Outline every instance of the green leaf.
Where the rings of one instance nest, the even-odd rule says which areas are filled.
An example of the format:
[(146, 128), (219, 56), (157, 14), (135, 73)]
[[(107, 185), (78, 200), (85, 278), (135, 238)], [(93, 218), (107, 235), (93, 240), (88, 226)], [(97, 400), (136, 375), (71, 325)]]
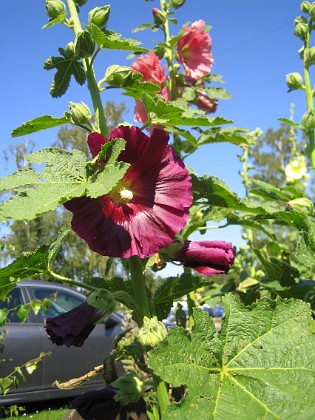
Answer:
[(150, 124), (156, 124), (176, 126), (178, 125), (193, 126), (213, 126), (231, 123), (231, 121), (219, 116), (215, 117), (208, 117), (198, 110), (186, 106), (184, 102), (182, 104), (180, 101), (174, 102), (165, 102), (161, 95), (156, 95), (153, 97), (147, 94), (143, 94), (143, 101), (150, 119)]
[(47, 264), (47, 268), (50, 272), (52, 270), (52, 266), (55, 259), (61, 246), (63, 241), (70, 231), (71, 230), (67, 230), (65, 231), (60, 233), (57, 238), (49, 247), (48, 252)]
[(297, 244), (296, 249), (295, 256), (300, 263), (304, 266), (311, 268), (315, 267), (315, 256), (313, 252), (308, 248), (305, 242), (305, 240), (302, 234), (300, 234), (297, 239)]
[[(86, 166), (87, 164), (85, 154), (77, 149), (70, 152), (56, 148), (49, 148), (27, 155), (27, 160), (33, 164), (47, 163), (42, 172), (38, 174), (42, 182), (36, 184), (36, 189), (32, 186), (29, 188), (23, 188), (20, 193), (3, 202), (0, 206), (1, 217), (10, 218), (17, 220), (31, 220), (42, 214), (55, 210), (59, 205), (64, 203), (75, 197), (80, 197), (86, 195), (95, 198), (108, 193), (124, 175), (130, 164), (122, 162), (115, 162), (119, 154), (124, 147), (125, 143), (124, 139), (118, 139), (113, 146), (108, 146), (108, 153), (110, 156), (106, 165), (103, 168), (96, 164), (92, 164), (92, 167), (95, 172), (91, 176), (87, 176)], [(21, 188), (23, 185), (22, 175), (18, 174), (13, 180), (9, 181), (1, 180), (2, 184), (10, 187), (19, 185)], [(27, 181), (24, 185), (29, 183), (30, 173), (33, 178), (34, 173), (26, 172), (27, 176)]]
[(310, 419), (315, 416), (315, 360), (313, 356), (315, 343), (315, 336), (310, 330), (311, 315), (309, 305), (299, 300), (275, 300), (262, 299), (250, 306), (244, 306), (232, 295), (226, 295), (223, 299), (224, 315), (221, 332), (217, 333), (212, 318), (198, 308), (194, 313), (195, 324), (191, 332), (179, 327), (170, 327), (167, 339), (149, 353), (149, 367), (162, 379), (176, 387), (186, 385), (186, 393), (180, 402), (171, 404), (163, 413), (163, 419), (178, 419), (182, 420), (196, 418), (203, 420), (228, 418), (230, 420), (267, 418), (272, 419), (288, 418)]
[(198, 145), (201, 145), (217, 143), (226, 142), (240, 146), (247, 145), (247, 146), (251, 145), (251, 141), (250, 137), (246, 136), (248, 130), (240, 128), (230, 127), (224, 128), (218, 127), (214, 127), (204, 131), (198, 138)]
[(19, 305), (16, 309), (16, 313), (22, 324), (23, 323), (26, 321), (26, 320), (30, 310), (30, 306), (25, 304), (21, 305)]
[(251, 179), (251, 183), (259, 187), (258, 189), (254, 188), (250, 190), (250, 194), (254, 195), (270, 200), (278, 200), (286, 202), (295, 198), (295, 196), (289, 191), (288, 190), (276, 187), (271, 184), (268, 183), (257, 179)]
[(140, 46), (141, 42), (133, 39), (125, 38), (121, 39), (121, 34), (108, 30), (102, 30), (95, 25), (91, 23), (91, 25), (86, 27), (87, 31), (89, 32), (96, 43), (98, 44), (99, 48), (104, 49), (126, 50), (133, 51), (139, 53), (144, 53), (148, 50)]
[(23, 186), (30, 185), (37, 185), (41, 183), (41, 179), (38, 173), (34, 169), (30, 168), (23, 168), (8, 176), (0, 179), (0, 191), (14, 190)]
[(301, 125), (297, 123), (295, 123), (291, 120), (286, 118), (278, 118), (279, 121), (284, 123), (296, 129), (304, 130), (304, 126)]
[(53, 26), (60, 23), (64, 23), (63, 22), (66, 18), (66, 13), (62, 13), (64, 14), (60, 14), (57, 18), (51, 20), (46, 24), (42, 26), (42, 29), (45, 29)]
[(231, 98), (231, 94), (225, 89), (221, 87), (204, 87), (203, 86), (202, 91), (206, 92), (210, 99), (229, 99)]
[(36, 132), (42, 130), (55, 127), (66, 124), (72, 122), (68, 118), (64, 116), (60, 118), (56, 118), (49, 115), (44, 115), (24, 123), (20, 126), (14, 129), (11, 134), (12, 137), (17, 137), (25, 135)]
[(208, 277), (202, 276), (193, 276), (190, 274), (184, 273), (179, 276), (175, 277), (170, 277), (163, 280), (157, 289), (152, 299), (154, 305), (157, 313), (158, 319), (161, 320), (167, 317), (172, 306), (174, 300), (178, 300), (178, 299), (192, 291), (204, 286), (209, 286), (213, 284), (213, 280)]
[(268, 216), (273, 214), (279, 212), (279, 206), (277, 203), (269, 202), (260, 202), (241, 198), (227, 186), (224, 182), (217, 178), (209, 175), (206, 175), (199, 179), (196, 175), (192, 174), (193, 189), (196, 200), (207, 201), (208, 204), (212, 206), (223, 207), (230, 209), (239, 210), (260, 215), (266, 215)]
[(10, 290), (14, 289), (16, 282), (24, 279), (31, 278), (35, 278), (40, 275), (46, 272), (47, 266), (47, 254), (48, 248), (45, 244), (36, 250), (32, 253), (25, 253), (20, 256), (7, 266), (0, 269), (0, 300), (3, 300), (6, 295)]
[(81, 61), (75, 52), (74, 43), (69, 43), (65, 49), (59, 47), (59, 51), (62, 57), (51, 57), (46, 60), (44, 64), (44, 69), (47, 70), (55, 69), (57, 70), (55, 74), (50, 88), (50, 92), (52, 96), (56, 98), (62, 96), (67, 90), (69, 86), (71, 77), (73, 75), (78, 84), (83, 85), (85, 82), (86, 78), (83, 66)]

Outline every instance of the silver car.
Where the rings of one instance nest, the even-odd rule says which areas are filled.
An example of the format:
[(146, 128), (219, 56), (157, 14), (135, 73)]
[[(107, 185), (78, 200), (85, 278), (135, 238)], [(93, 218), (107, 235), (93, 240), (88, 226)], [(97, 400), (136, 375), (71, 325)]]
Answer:
[(41, 310), (36, 314), (31, 310), (26, 321), (22, 324), (14, 311), (10, 311), (7, 324), (1, 330), (5, 329), (9, 334), (3, 334), (4, 351), (0, 355), (0, 377), (2, 378), (11, 373), (15, 367), (20, 365), (39, 356), (40, 352), (51, 352), (51, 356), (46, 356), (34, 372), (30, 375), (26, 374), (27, 381), (25, 383), (21, 378), (17, 389), (11, 389), (7, 395), (0, 395), (0, 405), (12, 404), (58, 398), (73, 397), (83, 392), (100, 388), (104, 386), (104, 381), (100, 373), (94, 379), (79, 387), (71, 390), (61, 390), (52, 385), (55, 380), (64, 381), (82, 376), (97, 366), (102, 364), (103, 360), (113, 349), (115, 336), (123, 331), (123, 318), (120, 314), (115, 312), (108, 318), (96, 326), (82, 347), (72, 347), (58, 346), (52, 343), (47, 334), (44, 327), (46, 318), (57, 316), (70, 310), (85, 301), (85, 296), (74, 290), (59, 284), (32, 280), (19, 282), (16, 288), (10, 292), (10, 303), (0, 301), (0, 309), (5, 307), (12, 309), (22, 304), (26, 304), (35, 299), (42, 299), (47, 298), (51, 299), (51, 303), (45, 312)]

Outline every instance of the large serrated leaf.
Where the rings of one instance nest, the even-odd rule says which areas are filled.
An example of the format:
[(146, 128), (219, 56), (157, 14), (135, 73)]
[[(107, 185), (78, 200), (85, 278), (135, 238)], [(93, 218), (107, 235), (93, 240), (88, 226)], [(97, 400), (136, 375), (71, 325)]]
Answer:
[(55, 127), (66, 124), (72, 122), (68, 118), (64, 117), (60, 118), (55, 118), (50, 115), (44, 115), (24, 123), (20, 126), (14, 129), (11, 134), (12, 137), (17, 137), (25, 135), (36, 132), (42, 130)]
[(237, 145), (251, 145), (251, 140), (249, 136), (246, 136), (249, 130), (231, 127), (224, 128), (218, 127), (214, 127), (204, 131), (198, 138), (198, 145), (202, 145), (215, 143), (226, 142), (231, 143)]
[(0, 179), (0, 191), (5, 191), (12, 190), (22, 187), (20, 186), (32, 185), (36, 185), (41, 183), (41, 178), (35, 170), (31, 168), (23, 168), (8, 176)]
[(141, 42), (133, 39), (125, 38), (121, 39), (121, 34), (108, 30), (102, 30), (95, 25), (91, 23), (91, 25), (86, 27), (91, 36), (101, 49), (107, 49), (126, 50), (133, 51), (137, 53), (144, 53), (148, 50), (140, 46)]
[(296, 300), (279, 299), (275, 301), (263, 299), (249, 307), (243, 306), (233, 295), (226, 295), (223, 299), (225, 315), (220, 333), (216, 332), (213, 321), (207, 314), (200, 310), (195, 310), (195, 325), (191, 332), (179, 327), (170, 328), (168, 338), (149, 354), (149, 365), (157, 375), (174, 386), (186, 385), (185, 395), (179, 403), (170, 405), (163, 413), (163, 420), (173, 419), (188, 420), (195, 418), (199, 420), (222, 419), (236, 420), (243, 419), (312, 419), (315, 415), (315, 361), (314, 356), (315, 336), (310, 330), (311, 315), (309, 305), (304, 302)]
[(42, 214), (55, 210), (58, 206), (76, 197), (80, 197), (86, 195), (95, 198), (108, 193), (124, 175), (130, 165), (126, 163), (116, 161), (120, 152), (124, 148), (125, 142), (123, 139), (118, 139), (116, 144), (108, 149), (109, 158), (107, 163), (103, 168), (96, 164), (92, 164), (92, 169), (97, 171), (88, 177), (86, 169), (87, 164), (85, 154), (77, 149), (69, 152), (56, 148), (49, 148), (27, 155), (28, 162), (35, 164), (47, 163), (42, 172), (37, 174), (41, 182), (36, 179), (36, 184), (32, 182), (28, 188), (30, 175), (28, 172), (24, 184), (22, 175), (16, 175), (15, 179), (7, 181), (5, 179), (1, 180), (0, 185), (5, 186), (10, 189), (18, 183), (18, 187), (23, 187), (18, 194), (13, 196), (6, 201), (0, 204), (0, 213), (2, 218), (11, 218), (17, 220), (31, 220)]
[(157, 95), (153, 97), (147, 94), (143, 94), (143, 101), (150, 119), (150, 124), (157, 124), (175, 126), (214, 126), (231, 123), (232, 121), (219, 116), (215, 117), (208, 117), (198, 110), (189, 107), (179, 102), (175, 103), (165, 102), (161, 95)]
[(62, 57), (50, 57), (45, 61), (44, 65), (44, 69), (47, 70), (56, 69), (50, 89), (51, 97), (61, 97), (67, 90), (69, 86), (71, 77), (73, 75), (78, 84), (83, 85), (86, 79), (86, 77), (83, 66), (82, 62), (78, 58), (75, 53), (73, 43), (69, 43), (65, 49), (59, 47), (59, 51)]

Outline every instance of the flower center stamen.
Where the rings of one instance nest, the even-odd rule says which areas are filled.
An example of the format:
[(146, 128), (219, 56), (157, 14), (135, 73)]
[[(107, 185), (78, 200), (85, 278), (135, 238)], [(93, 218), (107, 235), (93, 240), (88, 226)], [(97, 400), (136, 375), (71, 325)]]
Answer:
[(129, 183), (128, 184), (119, 182), (113, 190), (109, 193), (111, 198), (115, 203), (116, 204), (126, 204), (130, 202), (133, 198), (133, 192), (131, 191)]
[(119, 192), (120, 197), (121, 201), (125, 203), (129, 203), (132, 199), (133, 198), (133, 194), (131, 190), (124, 188), (122, 188)]

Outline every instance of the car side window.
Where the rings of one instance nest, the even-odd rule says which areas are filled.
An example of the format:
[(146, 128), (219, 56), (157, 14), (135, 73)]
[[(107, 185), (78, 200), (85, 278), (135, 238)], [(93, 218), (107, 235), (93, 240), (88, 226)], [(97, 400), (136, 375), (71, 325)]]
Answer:
[(31, 287), (32, 293), (35, 299), (43, 300), (43, 299), (47, 298), (51, 301), (49, 307), (45, 310), (41, 310), (42, 317), (43, 317), (45, 321), (48, 317), (52, 318), (60, 315), (72, 309), (82, 303), (84, 300), (74, 295), (69, 292), (58, 289), (53, 288), (49, 288)]
[[(16, 313), (15, 308), (16, 308), (24, 303), (23, 300), (22, 294), (20, 288), (16, 288), (9, 292), (4, 301), (0, 301), (0, 309), (8, 308), (9, 312), (7, 318), (7, 323), (21, 323), (20, 319), (19, 318)], [(28, 322), (27, 318), (25, 322)]]

